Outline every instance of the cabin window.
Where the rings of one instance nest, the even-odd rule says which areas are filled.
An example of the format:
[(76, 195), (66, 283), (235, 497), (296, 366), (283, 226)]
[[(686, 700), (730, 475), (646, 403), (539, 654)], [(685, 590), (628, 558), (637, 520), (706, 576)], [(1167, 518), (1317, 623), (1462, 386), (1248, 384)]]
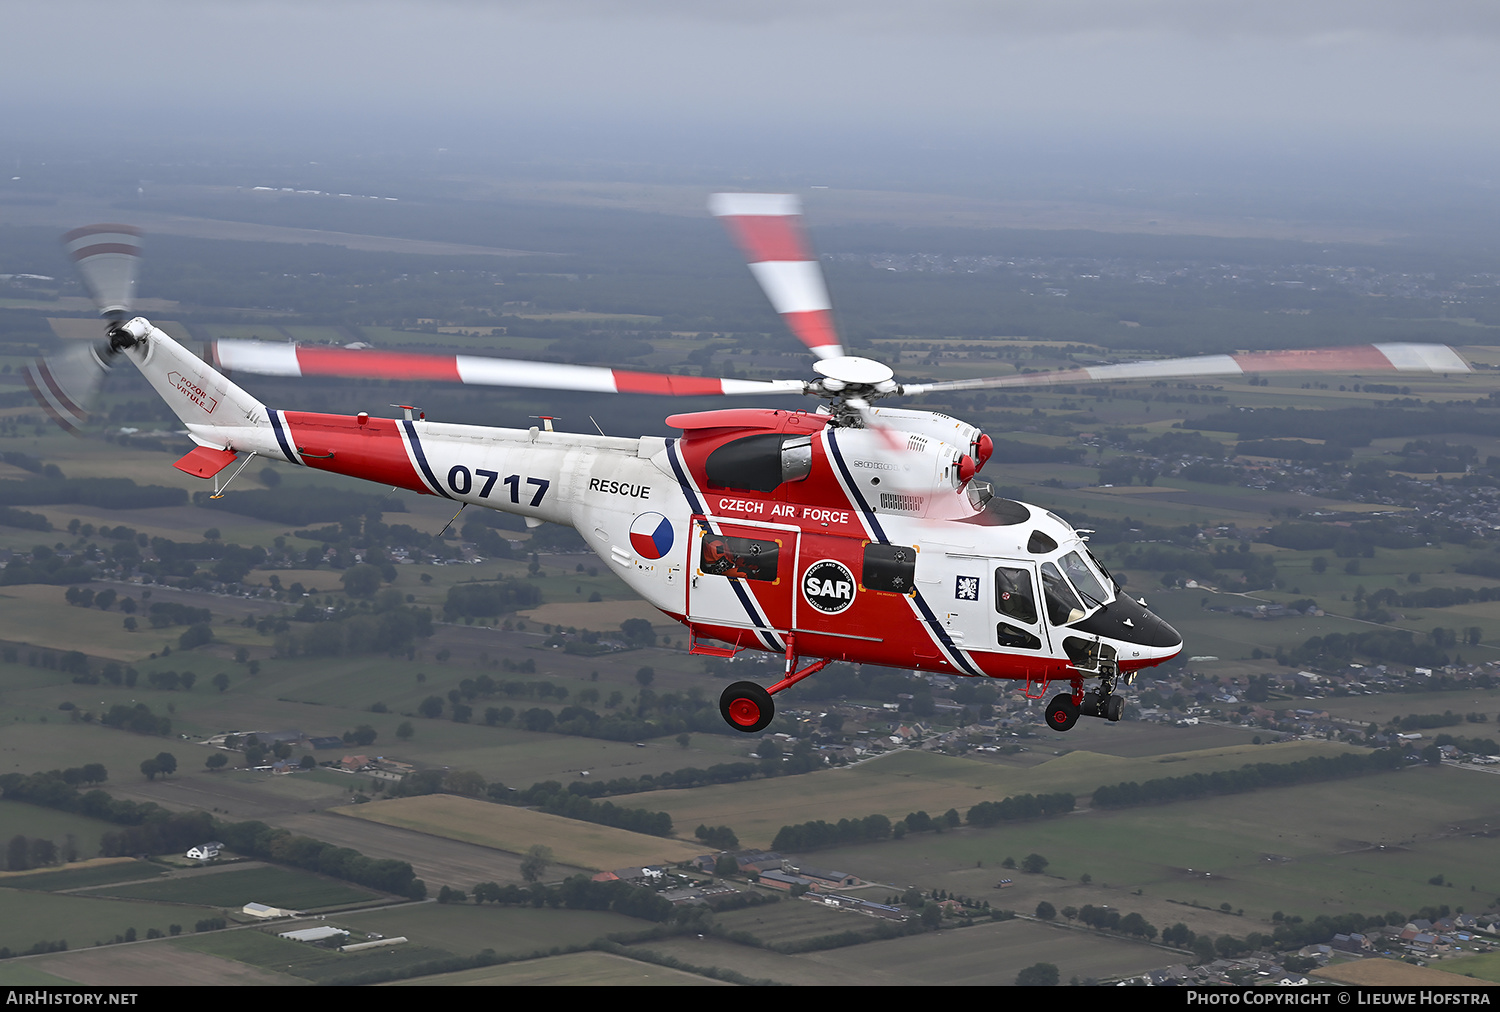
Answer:
[(997, 625), (997, 644), (1003, 648), (1037, 650), (1041, 649), (1041, 641), (1037, 636), (1030, 632), (1000, 621)]
[(1029, 571), (1020, 568), (997, 567), (995, 574), (996, 598), (996, 609), (1001, 614), (1028, 624), (1036, 624), (1037, 616), (1032, 580)]
[(1057, 549), (1058, 543), (1052, 538), (1043, 532), (1035, 530), (1031, 533), (1026, 550), (1033, 554), (1047, 554)]
[(701, 541), (699, 569), (705, 574), (768, 582), (775, 581), (778, 575), (780, 543), (775, 541), (728, 536), (705, 532)]
[(871, 543), (866, 546), (864, 552), (862, 585), (865, 589), (905, 594), (913, 589), (916, 554), (914, 547)]

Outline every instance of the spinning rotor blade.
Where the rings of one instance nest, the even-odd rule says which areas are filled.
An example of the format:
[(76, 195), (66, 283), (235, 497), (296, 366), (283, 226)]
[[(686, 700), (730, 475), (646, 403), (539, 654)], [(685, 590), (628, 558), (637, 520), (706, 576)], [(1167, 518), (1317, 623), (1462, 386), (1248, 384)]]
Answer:
[(76, 434), (87, 421), (90, 407), (98, 393), (108, 368), (101, 357), (107, 350), (107, 344), (102, 349), (80, 344), (56, 355), (40, 358), (26, 368), (25, 374), (28, 385), (38, 403), (56, 423), (68, 432)]
[(140, 230), (128, 225), (101, 224), (82, 227), (66, 233), (62, 241), (99, 310), (100, 317), (125, 320), (133, 302), (140, 260)]
[(462, 355), (440, 355), (297, 345), (226, 339), (212, 344), (212, 360), (226, 370), (263, 375), (294, 377), (312, 376), (461, 383), (471, 385), (520, 387), (606, 393), (634, 393), (683, 396), (804, 393), (808, 385), (800, 380), (756, 381), (637, 372), (603, 367), (569, 365)]
[(801, 212), (799, 198), (790, 194), (718, 193), (711, 196), (709, 206), (712, 213), (721, 218), (745, 254), (751, 270), (776, 311), (781, 315), (795, 336), (820, 359), (845, 355), (833, 322), (830, 301), (817, 258), (812, 253), (800, 226)]
[(999, 388), (1022, 388), (1064, 384), (1098, 383), (1130, 380), (1252, 375), (1271, 372), (1407, 372), (1466, 373), (1473, 370), (1451, 347), (1432, 344), (1388, 343), (1325, 349), (1289, 350), (1203, 356), (1128, 363), (1049, 372), (901, 385), (900, 394), (911, 395), (948, 391)]
[[(124, 224), (100, 224), (81, 227), (65, 234), (62, 240), (103, 319), (115, 324), (129, 318), (140, 264), (140, 230)], [(115, 353), (105, 341), (96, 346), (77, 347), (39, 359), (25, 370), (27, 383), (40, 406), (64, 429), (76, 434), (85, 422)]]

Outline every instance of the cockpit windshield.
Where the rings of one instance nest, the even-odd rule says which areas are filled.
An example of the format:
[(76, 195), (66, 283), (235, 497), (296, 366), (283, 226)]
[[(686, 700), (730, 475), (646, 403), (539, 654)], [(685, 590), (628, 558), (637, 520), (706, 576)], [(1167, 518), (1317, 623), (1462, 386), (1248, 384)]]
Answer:
[(1062, 570), (1073, 585), (1086, 599), (1091, 599), (1091, 606), (1101, 606), (1108, 601), (1109, 594), (1099, 578), (1077, 551), (1065, 554), (1060, 560)]
[(1046, 562), (1040, 567), (1046, 602), (1048, 617), (1052, 625), (1059, 626), (1082, 619), (1086, 615), (1086, 610), (1076, 594), (1053, 562)]
[(1111, 596), (1095, 570), (1088, 565), (1076, 550), (1062, 555), (1056, 563), (1046, 562), (1040, 566), (1049, 619), (1053, 625), (1067, 625), (1078, 621), (1107, 603)]

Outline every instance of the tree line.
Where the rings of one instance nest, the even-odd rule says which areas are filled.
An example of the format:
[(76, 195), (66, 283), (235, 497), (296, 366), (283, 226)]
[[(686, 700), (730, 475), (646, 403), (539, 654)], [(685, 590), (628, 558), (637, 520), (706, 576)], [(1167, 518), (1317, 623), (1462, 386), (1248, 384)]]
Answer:
[(1352, 777), (1401, 769), (1407, 764), (1405, 754), (1388, 748), (1363, 754), (1350, 752), (1333, 757), (1316, 756), (1286, 764), (1263, 763), (1246, 765), (1237, 770), (1192, 774), (1179, 777), (1159, 778), (1140, 783), (1132, 781), (1097, 787), (1092, 796), (1093, 807), (1112, 808), (1161, 803), (1205, 796), (1240, 793), (1267, 787), (1277, 787)]

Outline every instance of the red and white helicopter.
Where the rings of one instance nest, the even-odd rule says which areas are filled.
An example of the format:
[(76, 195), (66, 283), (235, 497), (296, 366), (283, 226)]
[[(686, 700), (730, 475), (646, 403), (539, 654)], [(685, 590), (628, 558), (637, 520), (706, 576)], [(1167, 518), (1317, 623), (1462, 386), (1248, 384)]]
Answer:
[(1039, 699), (1054, 681), (1067, 686), (1046, 705), (1045, 720), (1055, 730), (1069, 730), (1081, 715), (1120, 720), (1119, 680), (1178, 655), (1184, 645), (1177, 631), (1119, 588), (1074, 526), (1044, 508), (998, 497), (977, 474), (992, 451), (991, 439), (971, 424), (934, 412), (876, 406), (878, 399), (943, 391), (1289, 371), (1470, 371), (1463, 359), (1446, 346), (1405, 344), (1199, 357), (980, 379), (901, 384), (885, 364), (843, 353), (818, 262), (804, 240), (795, 196), (725, 192), (711, 198), (711, 211), (725, 221), (774, 307), (813, 356), (818, 379), (765, 381), (702, 378), (486, 358), (219, 340), (211, 357), (225, 371), (279, 376), (335, 376), (664, 395), (811, 395), (824, 401), (819, 408), (735, 408), (670, 416), (681, 437), (624, 437), (444, 424), (406, 410), (402, 419), (271, 409), (130, 309), (140, 234), (125, 225), (90, 226), (64, 238), (109, 325), (106, 343), (38, 362), (29, 376), (38, 399), (65, 427), (79, 427), (107, 366), (121, 356), (132, 362), (181, 419), (197, 446), (175, 466), (209, 480), (240, 458), (266, 457), (520, 515), (530, 524), (569, 524), (638, 595), (689, 629), (692, 652), (723, 657), (750, 648), (784, 655), (786, 676), (769, 687), (742, 680), (723, 690), (719, 709), (731, 727), (749, 733), (765, 728), (775, 713), (771, 697), (836, 660), (1024, 682), (1027, 695)]

